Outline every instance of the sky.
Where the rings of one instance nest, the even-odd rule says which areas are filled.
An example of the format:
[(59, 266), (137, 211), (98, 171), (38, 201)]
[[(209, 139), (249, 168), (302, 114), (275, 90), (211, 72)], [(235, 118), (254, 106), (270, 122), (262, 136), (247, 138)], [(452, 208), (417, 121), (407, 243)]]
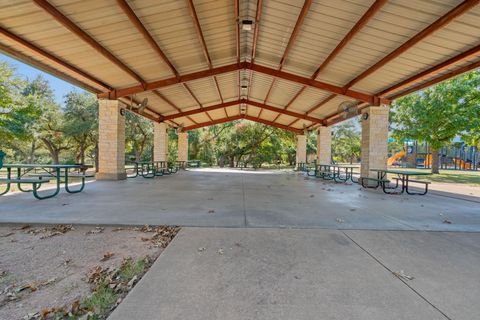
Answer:
[(34, 79), (40, 74), (49, 82), (51, 87), (54, 92), (56, 102), (63, 106), (64, 104), (64, 96), (70, 91), (75, 90), (79, 92), (84, 92), (84, 90), (74, 85), (60, 79), (47, 73), (37, 69), (1, 53), (0, 54), (0, 62), (6, 62), (16, 68), (16, 74), (21, 77), (27, 79)]

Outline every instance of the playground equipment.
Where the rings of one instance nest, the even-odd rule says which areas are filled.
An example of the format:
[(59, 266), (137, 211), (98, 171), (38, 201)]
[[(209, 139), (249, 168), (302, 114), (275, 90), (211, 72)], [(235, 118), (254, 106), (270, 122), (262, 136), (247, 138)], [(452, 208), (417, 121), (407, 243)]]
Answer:
[[(456, 145), (442, 148), (439, 152), (439, 163), (440, 169), (463, 170), (479, 170), (480, 166), (480, 153), (478, 148), (459, 143)], [(410, 142), (405, 142), (403, 150), (390, 157), (387, 162), (388, 165), (396, 165), (413, 168), (431, 168), (432, 164), (432, 156), (429, 144), (419, 144), (415, 141), (408, 141)]]
[(392, 156), (388, 158), (387, 162), (388, 163), (386, 164), (390, 166), (395, 164), (395, 163), (406, 155), (406, 153), (405, 151), (401, 151), (399, 152), (398, 152)]

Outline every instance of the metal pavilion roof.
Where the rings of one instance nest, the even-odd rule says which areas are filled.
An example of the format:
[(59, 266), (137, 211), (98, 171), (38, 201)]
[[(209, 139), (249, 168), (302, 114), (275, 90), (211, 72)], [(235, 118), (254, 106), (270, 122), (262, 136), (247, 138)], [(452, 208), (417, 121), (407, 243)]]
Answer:
[[(89, 90), (104, 98), (118, 98), (127, 103), (148, 97), (149, 107), (143, 115), (154, 121), (166, 121), (175, 126), (181, 125), (188, 129), (244, 118), (298, 132), (306, 126), (330, 125), (343, 120), (336, 109), (343, 100), (356, 101), (362, 106), (384, 103), (480, 66), (480, 0), (259, 0), (0, 0), (0, 50), (23, 61)], [(252, 29), (248, 31), (242, 29), (244, 19), (252, 21)], [(242, 115), (240, 104), (247, 110)]]

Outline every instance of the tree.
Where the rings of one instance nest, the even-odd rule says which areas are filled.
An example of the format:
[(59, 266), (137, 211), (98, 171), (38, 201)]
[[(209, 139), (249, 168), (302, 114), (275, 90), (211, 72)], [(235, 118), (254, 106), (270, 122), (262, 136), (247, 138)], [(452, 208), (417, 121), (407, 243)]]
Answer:
[(479, 101), (480, 73), (476, 71), (458, 77), (429, 88), (421, 92), (409, 95), (398, 100), (394, 103), (392, 111), (392, 120), (394, 135), (397, 139), (412, 139), (421, 142), (426, 142), (431, 146), (432, 160), (432, 173), (439, 173), (439, 150), (457, 136), (480, 127), (480, 105)]
[(22, 90), (26, 82), (15, 76), (15, 69), (10, 66), (6, 63), (0, 63), (0, 148), (10, 145), (13, 140), (21, 140), (26, 141), (29, 137), (29, 132), (28, 128), (39, 114), (30, 98), (25, 98), (22, 94)]
[(64, 117), (65, 117), (64, 129), (65, 135), (74, 141), (77, 150), (76, 155), (76, 162), (85, 165), (85, 155), (88, 148), (96, 148), (98, 137), (98, 102), (94, 95), (87, 93), (81, 93), (74, 91), (68, 93), (65, 97)]
[(335, 161), (342, 162), (348, 162), (352, 163), (357, 161), (359, 159), (361, 150), (361, 140), (360, 133), (352, 122), (346, 122), (341, 124), (340, 124), (333, 127), (332, 148), (332, 155)]
[(153, 158), (151, 154), (147, 155), (143, 154), (145, 150), (152, 150), (153, 146), (153, 123), (150, 121), (142, 117), (130, 112), (126, 112), (126, 142), (127, 152), (133, 152), (136, 161), (140, 161), (149, 159)]

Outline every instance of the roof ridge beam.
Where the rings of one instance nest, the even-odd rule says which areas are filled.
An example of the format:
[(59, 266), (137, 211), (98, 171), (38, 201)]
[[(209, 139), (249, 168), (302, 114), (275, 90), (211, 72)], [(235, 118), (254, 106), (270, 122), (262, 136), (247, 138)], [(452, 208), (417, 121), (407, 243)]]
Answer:
[(74, 34), (80, 38), (94, 49), (121, 69), (143, 85), (145, 85), (145, 81), (135, 72), (126, 65), (118, 58), (109, 51), (104, 47), (99, 44), (96, 40), (89, 35), (64, 15), (46, 0), (33, 0), (35, 4), (36, 4), (46, 12), (51, 15), (54, 19)]

